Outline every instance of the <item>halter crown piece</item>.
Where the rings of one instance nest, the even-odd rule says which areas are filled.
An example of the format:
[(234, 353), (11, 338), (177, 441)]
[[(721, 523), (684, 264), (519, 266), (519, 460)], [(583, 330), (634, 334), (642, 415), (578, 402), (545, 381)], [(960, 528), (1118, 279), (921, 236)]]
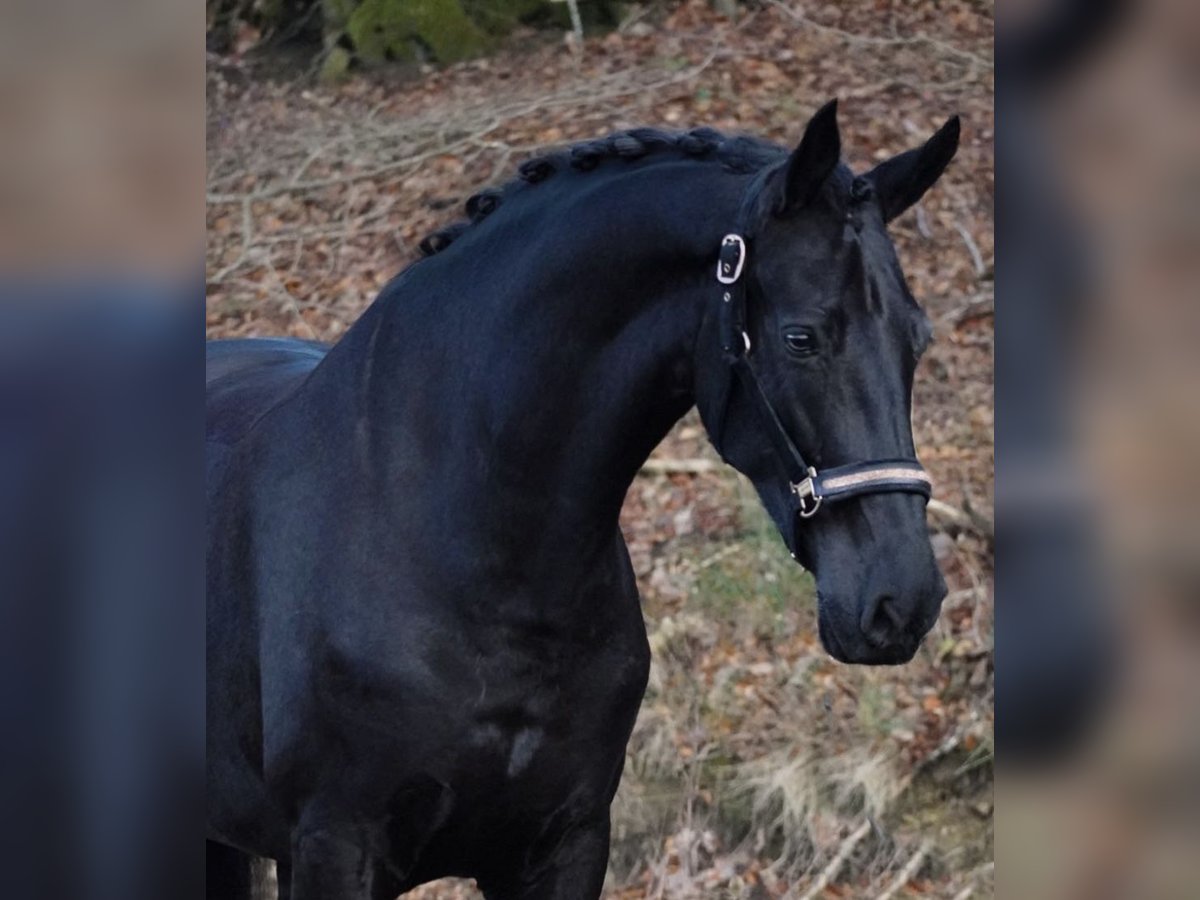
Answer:
[(724, 356), (754, 404), (761, 421), (787, 471), (791, 491), (796, 500), (798, 515), (803, 518), (813, 517), (823, 503), (832, 503), (866, 493), (897, 492), (917, 493), (928, 499), (931, 494), (931, 479), (915, 458), (885, 459), (847, 464), (829, 468), (820, 473), (806, 462), (785, 428), (781, 419), (764, 392), (749, 360), (751, 345), (745, 322), (746, 291), (742, 278), (748, 254), (746, 239), (740, 233), (729, 233), (722, 239), (717, 264), (717, 281), (721, 285), (720, 330)]

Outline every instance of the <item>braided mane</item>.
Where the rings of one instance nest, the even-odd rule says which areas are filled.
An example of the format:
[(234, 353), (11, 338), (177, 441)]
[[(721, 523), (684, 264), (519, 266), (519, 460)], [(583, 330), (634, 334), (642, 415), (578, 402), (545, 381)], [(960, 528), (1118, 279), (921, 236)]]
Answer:
[(518, 167), (518, 178), (501, 187), (486, 189), (470, 197), (464, 206), (467, 220), (450, 225), (427, 236), (418, 246), (426, 257), (444, 250), (468, 229), (495, 211), (509, 194), (545, 180), (562, 170), (590, 171), (606, 161), (614, 159), (633, 160), (661, 154), (663, 158), (714, 158), (727, 171), (737, 173), (754, 173), (787, 154), (785, 149), (766, 140), (747, 136), (729, 137), (712, 128), (698, 128), (684, 132), (674, 132), (651, 128), (635, 128), (577, 144), (530, 159)]

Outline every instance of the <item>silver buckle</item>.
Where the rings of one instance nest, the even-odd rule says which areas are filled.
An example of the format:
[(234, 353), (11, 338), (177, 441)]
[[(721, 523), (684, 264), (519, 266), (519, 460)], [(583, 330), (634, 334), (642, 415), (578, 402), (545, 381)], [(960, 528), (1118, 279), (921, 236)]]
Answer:
[(739, 234), (731, 233), (722, 238), (721, 249), (731, 246), (738, 246), (738, 256), (732, 272), (730, 272), (730, 264), (720, 257), (717, 263), (717, 280), (723, 284), (733, 284), (737, 282), (742, 273), (746, 257), (746, 247), (744, 239)]
[(801, 481), (790, 485), (792, 491), (796, 496), (799, 502), (799, 513), (802, 518), (810, 518), (817, 512), (820, 507), (823, 498), (815, 494), (815, 485), (814, 480), (817, 476), (817, 471), (812, 467), (808, 467), (808, 476)]

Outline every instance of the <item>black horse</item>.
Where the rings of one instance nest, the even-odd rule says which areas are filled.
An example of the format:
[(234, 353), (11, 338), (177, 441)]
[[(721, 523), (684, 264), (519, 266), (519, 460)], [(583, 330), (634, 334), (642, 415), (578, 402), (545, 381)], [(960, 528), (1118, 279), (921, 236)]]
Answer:
[(957, 118), (923, 145), (856, 177), (842, 163), (834, 103), (816, 113), (796, 151), (703, 129), (681, 134), (635, 129), (525, 163), (518, 182), (468, 201), (469, 222), (431, 237), (424, 258), (395, 279), (333, 348), (279, 339), (211, 343), (208, 352), (208, 789), (210, 893), (228, 898), (245, 892), (251, 856), (277, 859), (282, 894), (300, 900), (391, 897), (419, 883), (447, 875), (474, 877), (488, 898), (595, 898), (601, 892), (609, 843), (609, 807), (648, 674), (649, 652), (635, 581), (617, 521), (623, 498), (642, 461), (693, 403), (721, 455), (752, 480), (792, 552), (818, 579), (820, 639), (835, 658), (852, 663), (904, 663), (936, 618), (945, 589), (928, 542), (924, 511), (929, 482), (915, 460), (910, 418), (912, 373), (931, 331), (906, 285), (884, 224), (917, 200), (938, 177), (958, 147)]

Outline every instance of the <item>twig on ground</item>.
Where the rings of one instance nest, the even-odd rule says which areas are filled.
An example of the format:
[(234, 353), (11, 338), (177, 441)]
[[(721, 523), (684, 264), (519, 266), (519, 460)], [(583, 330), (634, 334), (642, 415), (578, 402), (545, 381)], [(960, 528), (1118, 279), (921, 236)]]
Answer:
[(963, 512), (967, 516), (972, 528), (979, 534), (990, 541), (994, 541), (994, 522), (988, 518), (975, 507), (964, 484), (963, 489)]
[(915, 218), (917, 230), (920, 235), (927, 240), (932, 239), (933, 235), (928, 223), (928, 218), (923, 206), (919, 202), (915, 207)]
[(947, 594), (943, 601), (943, 609), (950, 609), (967, 600), (976, 600), (986, 596), (986, 591), (981, 587), (971, 587), (954, 591)]
[(955, 228), (958, 232), (966, 245), (972, 259), (977, 275), (981, 277), (986, 274), (986, 268), (979, 249), (969, 231), (960, 222), (955, 222)]
[(211, 283), (218, 283), (222, 282), (243, 265), (248, 258), (254, 241), (254, 231), (250, 197), (244, 197), (241, 203), (242, 219), (242, 242), (239, 254), (233, 262), (224, 267), (213, 276), (207, 280)]
[(709, 555), (694, 565), (694, 569), (698, 571), (711, 567), (721, 561), (721, 560), (738, 552), (741, 548), (740, 544), (736, 543), (732, 543)]
[(627, 33), (629, 29), (643, 18), (654, 9), (653, 5), (647, 3), (644, 5), (632, 5), (632, 11), (618, 24), (617, 31), (622, 34)]
[(576, 42), (576, 50), (581, 52), (583, 48), (583, 41), (584, 39), (583, 28), (578, 5), (578, 0), (565, 0), (568, 6), (572, 28)]
[(975, 294), (967, 298), (965, 303), (939, 317), (938, 324), (944, 324), (961, 325), (974, 319), (993, 314), (994, 310), (994, 290), (986, 290)]
[(294, 186), (298, 184), (301, 178), (308, 168), (314, 162), (328, 150), (329, 144), (322, 144), (313, 149), (301, 164), (294, 172), (290, 180), (290, 185)]
[(927, 510), (936, 515), (953, 523), (965, 526), (969, 524), (969, 519), (965, 513), (961, 510), (935, 498), (931, 498), (927, 504)]
[(474, 135), (445, 144), (432, 147), (424, 152), (393, 161), (370, 169), (338, 176), (304, 182), (278, 184), (268, 188), (261, 189), (248, 195), (208, 194), (205, 201), (208, 205), (238, 202), (248, 198), (252, 201), (259, 201), (290, 193), (300, 193), (367, 180), (402, 169), (411, 167), (432, 157), (443, 154), (470, 143), (472, 138), (482, 137), (499, 126), (499, 120), (495, 120)]
[(981, 866), (970, 874), (968, 884), (964, 887), (954, 896), (953, 900), (968, 900), (975, 892), (981, 877), (990, 872), (994, 872), (994, 860)]
[(795, 22), (820, 32), (836, 36), (850, 43), (876, 47), (926, 45), (939, 49), (948, 55), (954, 56), (984, 70), (991, 70), (994, 66), (993, 62), (977, 54), (924, 34), (918, 34), (911, 37), (896, 37), (890, 38), (871, 35), (863, 35), (820, 23), (798, 12), (779, 0), (766, 0), (769, 4), (778, 8)]
[(932, 497), (927, 503), (927, 510), (942, 519), (961, 530), (971, 531), (989, 540), (994, 539), (994, 524), (979, 513), (973, 509), (960, 509)]
[(931, 846), (930, 841), (924, 840), (916, 851), (885, 890), (877, 896), (876, 900), (892, 900), (918, 872), (928, 856)]
[(838, 875), (854, 850), (871, 829), (871, 822), (867, 819), (843, 841), (834, 857), (800, 898), (800, 900), (815, 900)]
[[(302, 182), (293, 180), (268, 186), (246, 194), (230, 193), (206, 193), (206, 205), (235, 204), (248, 198), (253, 202), (288, 194), (303, 193), (372, 179), (401, 170), (414, 167), (425, 160), (468, 146), (481, 143), (486, 137), (514, 119), (551, 108), (576, 105), (591, 107), (633, 93), (645, 92), (649, 93), (693, 79), (710, 67), (720, 54), (720, 45), (718, 41), (702, 61), (691, 67), (668, 77), (647, 83), (625, 74), (613, 79), (615, 86), (609, 90), (596, 90), (596, 85), (579, 86), (556, 96), (540, 97), (492, 110), (484, 117), (482, 125), (476, 121), (464, 126), (460, 137), (448, 140), (439, 140), (421, 152), (401, 157), (366, 170)], [(456, 122), (444, 125), (446, 134), (451, 133)], [(396, 130), (405, 131), (410, 127), (407, 123)]]

